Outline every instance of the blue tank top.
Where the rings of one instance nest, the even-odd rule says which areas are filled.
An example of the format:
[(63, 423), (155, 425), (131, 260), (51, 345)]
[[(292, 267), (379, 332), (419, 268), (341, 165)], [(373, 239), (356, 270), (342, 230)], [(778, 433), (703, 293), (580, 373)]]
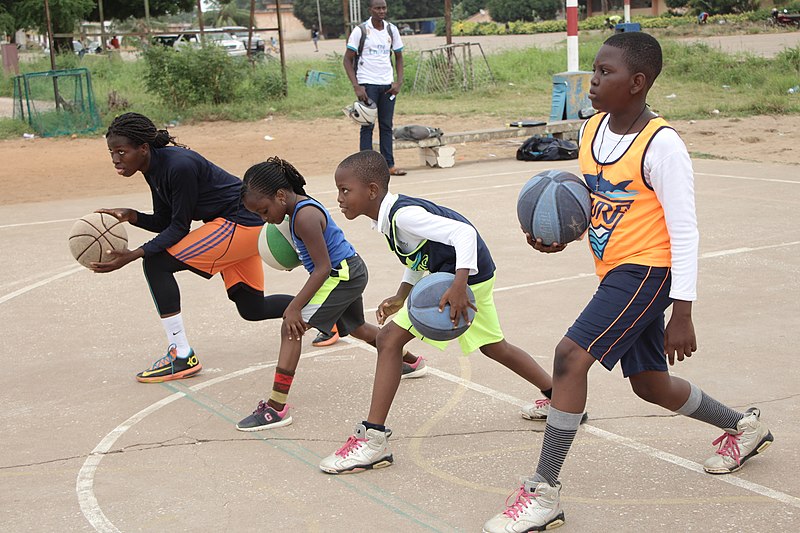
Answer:
[(314, 264), (306, 247), (302, 240), (298, 238), (295, 232), (294, 224), (296, 215), (301, 208), (309, 205), (319, 209), (325, 215), (326, 221), (326, 226), (323, 234), (324, 238), (331, 262), (332, 268), (336, 268), (343, 260), (356, 255), (355, 249), (346, 239), (343, 232), (332, 219), (330, 215), (324, 207), (317, 201), (310, 197), (297, 203), (291, 217), (290, 227), (292, 240), (298, 252), (298, 255), (302, 262), (306, 270), (310, 273), (314, 271)]
[[(390, 248), (405, 266), (415, 271), (444, 272), (455, 274), (456, 257), (455, 248), (450, 245), (436, 241), (426, 240), (422, 241), (418, 247), (407, 255), (402, 252), (394, 241), (395, 227), (395, 217), (398, 210), (408, 206), (418, 206), (435, 215), (472, 225), (464, 216), (450, 209), (421, 198), (410, 197), (400, 194), (389, 211), (390, 229), (387, 238)], [(477, 239), (477, 253), (478, 273), (470, 276), (467, 281), (470, 286), (490, 279), (493, 275), (496, 268), (487, 246), (476, 229)]]

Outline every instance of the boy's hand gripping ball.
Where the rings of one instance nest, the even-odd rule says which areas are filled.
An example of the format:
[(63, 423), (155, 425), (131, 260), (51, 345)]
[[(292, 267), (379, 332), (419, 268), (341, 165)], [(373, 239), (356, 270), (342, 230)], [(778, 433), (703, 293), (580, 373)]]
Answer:
[[(416, 284), (409, 295), (408, 302), (408, 312), (411, 323), (423, 336), (438, 341), (448, 341), (456, 338), (466, 331), (474, 318), (475, 312), (472, 308), (468, 308), (469, 323), (465, 322), (462, 316), (458, 316), (459, 320), (455, 328), (450, 318), (450, 304), (445, 305), (444, 310), (439, 312), (439, 304), (442, 297), (452, 284), (455, 277), (452, 273), (438, 272), (426, 276)], [(471, 289), (467, 287), (469, 301), (474, 305), (476, 301)]]
[(590, 192), (582, 180), (569, 172), (557, 170), (546, 170), (532, 177), (523, 187), (518, 197), (517, 208), (518, 219), (524, 231), (532, 236), (534, 240), (541, 239), (543, 244), (548, 246), (554, 243), (566, 244), (580, 237), (586, 230), (590, 224), (591, 203)]

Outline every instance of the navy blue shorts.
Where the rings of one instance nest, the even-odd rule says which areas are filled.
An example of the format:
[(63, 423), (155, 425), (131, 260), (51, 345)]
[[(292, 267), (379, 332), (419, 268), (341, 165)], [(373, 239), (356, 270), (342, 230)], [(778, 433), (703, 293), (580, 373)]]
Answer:
[(624, 377), (628, 377), (644, 371), (667, 371), (668, 366), (664, 352), (664, 312), (672, 302), (669, 296), (671, 281), (671, 269), (667, 267), (652, 267), (629, 264), (624, 264), (613, 269), (604, 277), (592, 299), (572, 326), (567, 331), (566, 336), (587, 351), (610, 371), (620, 360)]

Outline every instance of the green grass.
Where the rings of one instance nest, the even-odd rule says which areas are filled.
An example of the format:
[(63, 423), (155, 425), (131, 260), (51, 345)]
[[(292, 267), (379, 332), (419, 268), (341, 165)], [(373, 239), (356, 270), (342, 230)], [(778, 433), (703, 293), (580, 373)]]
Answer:
[[(649, 99), (651, 107), (668, 119), (679, 119), (745, 116), (759, 114), (800, 114), (800, 95), (786, 92), (800, 80), (800, 47), (785, 50), (772, 60), (750, 55), (730, 55), (702, 44), (686, 44), (662, 38), (665, 68), (652, 90)], [(233, 103), (215, 106), (207, 104), (179, 110), (171, 109), (144, 89), (144, 61), (123, 61), (102, 56), (86, 56), (81, 60), (74, 56), (59, 57), (59, 68), (84, 66), (90, 69), (97, 106), (104, 125), (123, 110), (134, 110), (149, 116), (159, 123), (219, 120), (254, 121), (276, 113), (299, 121), (341, 116), (341, 109), (352, 101), (354, 95), (350, 84), (343, 72), (341, 54), (333, 54), (313, 60), (292, 60), (287, 67), (288, 97), (266, 99), (246, 88), (242, 89), (243, 98)], [(506, 51), (487, 56), (496, 81), (496, 85), (475, 91), (438, 94), (415, 94), (412, 90), (418, 55), (412, 52), (406, 54), (406, 70), (402, 98), (398, 100), (397, 115), (444, 114), (458, 117), (478, 114), (511, 117), (521, 116), (547, 118), (550, 111), (553, 74), (566, 70), (564, 50), (530, 48)], [(604, 35), (589, 35), (580, 43), (580, 68), (588, 71)], [(304, 80), (307, 70), (319, 70), (336, 74), (336, 80), (326, 86), (306, 87)], [(17, 120), (0, 119), (0, 138), (17, 137), (24, 129)], [(108, 95), (113, 90), (128, 103), (127, 109), (109, 109)], [(49, 70), (49, 60), (43, 59), (21, 65), (27, 72)], [(4, 76), (0, 81), (0, 95), (11, 96), (11, 79)], [(278, 68), (275, 61), (257, 68)]]

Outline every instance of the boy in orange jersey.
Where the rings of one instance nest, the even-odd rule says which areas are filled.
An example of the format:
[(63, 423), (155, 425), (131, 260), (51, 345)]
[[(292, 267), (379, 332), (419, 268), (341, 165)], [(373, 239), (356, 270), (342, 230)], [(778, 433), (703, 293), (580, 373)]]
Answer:
[[(774, 439), (754, 407), (741, 414), (715, 400), (693, 384), (669, 374), (667, 365), (691, 356), (697, 347), (691, 312), (696, 293), (698, 242), (692, 165), (684, 143), (667, 122), (647, 109), (646, 96), (661, 69), (662, 55), (659, 43), (649, 34), (628, 31), (608, 38), (595, 57), (589, 97), (598, 113), (582, 125), (579, 160), (584, 179), (591, 190), (592, 214), (588, 238), (601, 282), (596, 293), (555, 350), (552, 399), (536, 474), (522, 484), (508, 508), (483, 524), (485, 533), (511, 533), (551, 529), (564, 523), (558, 477), (585, 408), (588, 370), (597, 361), (610, 370), (619, 362), (635, 393), (642, 399), (723, 429), (717, 453), (703, 464), (706, 473), (725, 474), (738, 470), (747, 459), (763, 451)], [(526, 235), (529, 244), (542, 253), (562, 251), (566, 245), (536, 241)], [(665, 329), (664, 311), (672, 304), (671, 318)]]

